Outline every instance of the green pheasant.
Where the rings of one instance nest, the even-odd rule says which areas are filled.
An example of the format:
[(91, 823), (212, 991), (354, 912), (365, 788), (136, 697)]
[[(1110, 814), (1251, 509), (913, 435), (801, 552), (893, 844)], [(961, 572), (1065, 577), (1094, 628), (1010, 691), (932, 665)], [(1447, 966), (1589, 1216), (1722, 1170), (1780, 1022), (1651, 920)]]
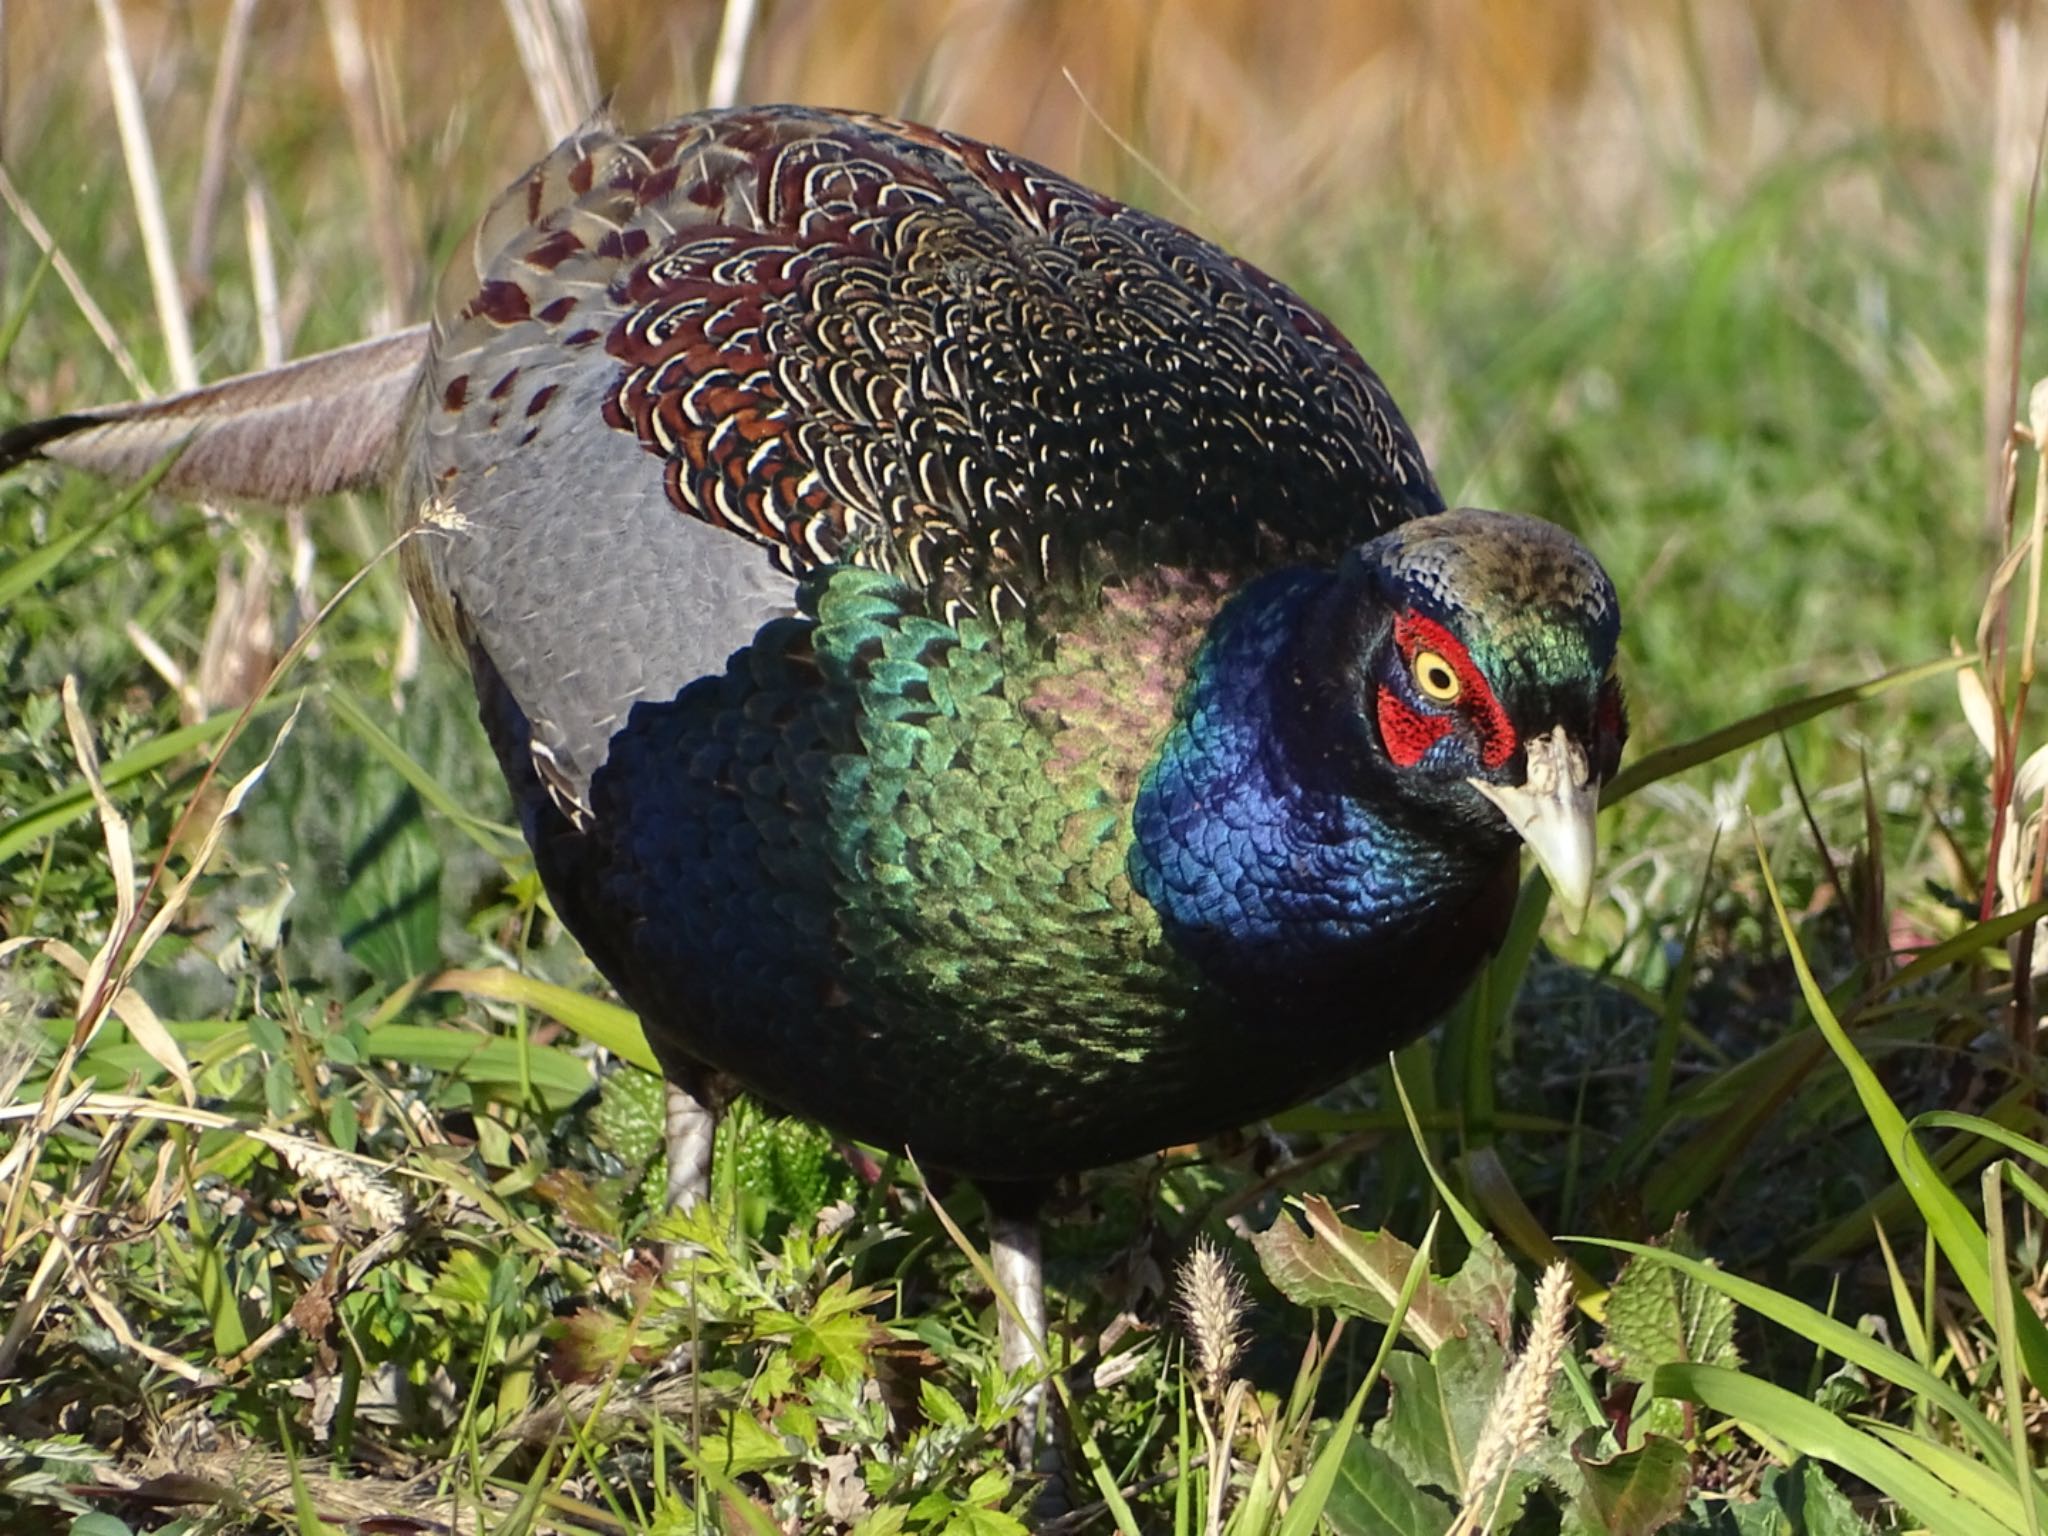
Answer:
[(1190, 233), (996, 148), (935, 129), (833, 111), (771, 108), (697, 114), (636, 136), (599, 121), (561, 145), (497, 201), (442, 284), (431, 327), (156, 404), (82, 413), (7, 434), (0, 460), (32, 455), (133, 475), (183, 445), (168, 483), (282, 499), (389, 476), (419, 602), (471, 666), (484, 721), (555, 907), (644, 1024), (681, 1095), (669, 1124), (677, 1194), (701, 1183), (716, 1109), (733, 1089), (979, 1181), (991, 1197), (1001, 1269), (1039, 1327), (1033, 1203), (1048, 1178), (1211, 1134), (1302, 1101), (1410, 1040), (1458, 995), (1504, 934), (1526, 840), (1576, 918), (1590, 897), (1595, 799), (1624, 743), (1616, 593), (1589, 552), (1543, 521), (1446, 507), (1386, 387), (1331, 324), (1281, 284)]

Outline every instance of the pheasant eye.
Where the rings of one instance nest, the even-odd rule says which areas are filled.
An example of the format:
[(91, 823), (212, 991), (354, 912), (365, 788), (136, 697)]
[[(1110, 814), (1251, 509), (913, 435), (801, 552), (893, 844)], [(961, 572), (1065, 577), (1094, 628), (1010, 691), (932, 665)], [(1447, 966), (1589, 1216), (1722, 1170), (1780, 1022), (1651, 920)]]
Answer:
[(1440, 654), (1431, 650), (1422, 650), (1414, 656), (1411, 663), (1412, 674), (1418, 686), (1426, 697), (1441, 704), (1456, 701), (1462, 691), (1461, 680), (1451, 664)]

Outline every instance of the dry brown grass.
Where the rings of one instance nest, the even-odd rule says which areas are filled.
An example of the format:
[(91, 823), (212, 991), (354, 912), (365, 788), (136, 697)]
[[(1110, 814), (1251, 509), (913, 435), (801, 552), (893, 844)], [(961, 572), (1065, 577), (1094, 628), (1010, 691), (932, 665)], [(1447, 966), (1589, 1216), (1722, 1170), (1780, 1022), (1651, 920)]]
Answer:
[[(1982, 155), (1993, 128), (1992, 7), (1941, 0), (1801, 0), (1801, 4), (1479, 0), (961, 0), (766, 0), (752, 30), (739, 99), (812, 101), (936, 119), (1157, 202), (1259, 254), (1291, 229), (1329, 227), (1346, 205), (1422, 186), (1440, 203), (1498, 211), (1525, 242), (1564, 225), (1528, 226), (1531, 212), (1569, 219), (1575, 231), (1615, 226), (1682, 175), (1737, 185), (1792, 152), (1811, 153), (1882, 127), (1915, 131)], [(310, 117), (373, 113), (353, 123), (358, 139), (382, 140), (407, 173), (383, 210), (416, 239), (466, 215), (476, 181), (502, 182), (528, 163), (548, 139), (505, 8), (488, 0), (442, 5), (363, 0), (354, 5), (274, 4), (258, 7), (237, 136), (246, 146), (295, 141)], [(629, 120), (653, 120), (703, 102), (725, 5), (719, 0), (592, 0), (586, 10), (599, 81)], [(153, 131), (159, 141), (199, 145), (232, 0), (124, 0)], [(65, 0), (7, 6), (5, 154), (30, 156), (68, 93), (106, 91), (91, 14)], [(337, 77), (336, 13), (359, 14), (368, 94), (352, 103)], [(291, 189), (309, 217), (359, 201), (355, 168)], [(2048, 12), (2022, 5), (2020, 80), (2042, 79)]]

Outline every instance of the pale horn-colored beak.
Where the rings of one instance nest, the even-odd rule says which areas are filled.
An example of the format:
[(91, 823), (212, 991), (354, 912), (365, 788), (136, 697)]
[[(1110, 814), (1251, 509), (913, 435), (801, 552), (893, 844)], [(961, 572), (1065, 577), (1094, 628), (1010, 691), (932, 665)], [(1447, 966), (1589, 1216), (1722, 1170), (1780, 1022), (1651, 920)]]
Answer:
[(1499, 808), (1536, 857), (1559, 900), (1562, 915), (1570, 931), (1578, 932), (1590, 907), (1596, 851), (1595, 824), (1599, 794), (1585, 753), (1559, 725), (1549, 737), (1530, 742), (1526, 750), (1527, 777), (1520, 786), (1503, 786), (1474, 779), (1467, 781)]

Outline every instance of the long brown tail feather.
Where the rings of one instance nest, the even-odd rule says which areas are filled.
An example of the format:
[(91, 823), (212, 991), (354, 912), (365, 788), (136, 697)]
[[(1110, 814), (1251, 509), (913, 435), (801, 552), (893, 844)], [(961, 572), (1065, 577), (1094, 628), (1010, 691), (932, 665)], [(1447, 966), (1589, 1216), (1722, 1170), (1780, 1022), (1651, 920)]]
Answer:
[(161, 399), (85, 410), (0, 431), (0, 472), (32, 458), (42, 458), (120, 481), (137, 481), (175, 453), (177, 458), (161, 483), (167, 491), (289, 504), (343, 489), (376, 486), (386, 477), (427, 351), (428, 326), (420, 326)]

